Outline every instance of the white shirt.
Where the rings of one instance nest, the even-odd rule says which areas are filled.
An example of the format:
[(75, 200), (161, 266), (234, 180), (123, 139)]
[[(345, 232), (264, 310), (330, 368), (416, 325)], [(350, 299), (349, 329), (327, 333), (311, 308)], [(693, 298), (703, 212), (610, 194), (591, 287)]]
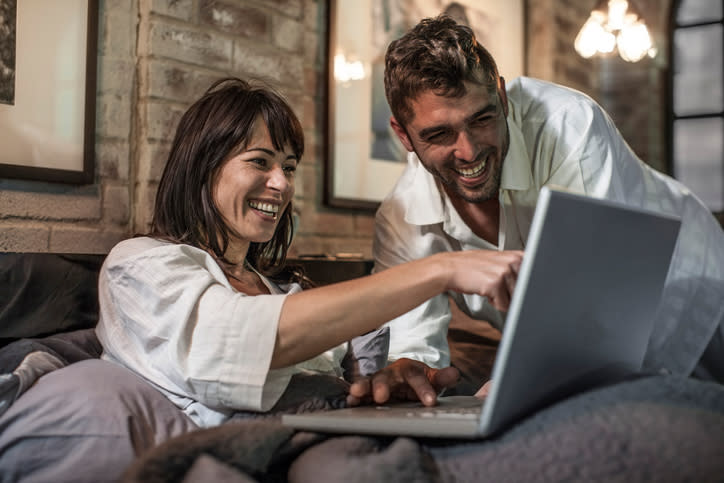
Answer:
[(296, 283), (282, 289), (262, 276), (263, 281), (270, 291), (270, 295), (249, 296), (234, 289), (217, 263), (207, 252), (187, 245), (169, 243), (146, 237), (139, 237), (120, 242), (107, 256), (99, 276), (100, 317), (96, 332), (104, 350), (102, 357), (127, 367), (152, 383), (202, 428), (221, 424), (237, 410), (267, 411), (274, 405), (287, 387), (292, 374), (304, 370), (341, 375), (340, 362), (345, 353), (345, 346), (340, 346), (302, 364), (278, 370), (269, 370), (281, 309), (287, 294), (301, 291)]
[[(499, 244), (495, 246), (475, 235), (459, 216), (447, 196), (414, 153), (409, 153), (406, 169), (377, 212), (374, 246), (375, 271), (439, 252), (479, 248), (495, 250), (524, 249), (540, 189), (545, 185), (554, 185), (590, 195), (682, 217), (682, 227), (673, 257), (646, 357), (646, 367), (690, 375), (717, 327), (721, 332), (724, 322), (724, 232), (705, 205), (683, 185), (645, 165), (627, 145), (608, 116), (592, 99), (574, 90), (522, 76), (508, 84), (510, 148), (503, 162), (501, 182)], [(390, 358), (410, 357), (436, 367), (449, 366), (450, 359), (446, 336), (450, 317), (447, 294), (437, 296), (390, 323)], [(462, 309), (474, 318), (488, 321), (502, 329), (503, 316), (482, 296), (451, 294)]]

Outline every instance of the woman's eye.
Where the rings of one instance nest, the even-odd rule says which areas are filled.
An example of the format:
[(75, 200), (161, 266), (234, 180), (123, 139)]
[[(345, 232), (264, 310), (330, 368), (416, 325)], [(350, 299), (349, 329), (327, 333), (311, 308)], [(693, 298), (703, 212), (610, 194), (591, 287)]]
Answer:
[(252, 163), (255, 164), (260, 167), (265, 167), (266, 165), (266, 160), (262, 158), (255, 158), (248, 160)]
[(293, 174), (296, 172), (297, 168), (298, 167), (290, 165), (288, 166), (284, 166), (283, 168), (284, 172), (289, 174)]

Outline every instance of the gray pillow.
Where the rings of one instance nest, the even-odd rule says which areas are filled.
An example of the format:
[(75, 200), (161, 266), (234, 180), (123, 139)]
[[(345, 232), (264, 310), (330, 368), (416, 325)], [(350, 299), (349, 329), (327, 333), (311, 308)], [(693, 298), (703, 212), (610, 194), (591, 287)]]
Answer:
[(198, 428), (185, 414), (148, 383), (127, 369), (103, 360), (88, 359), (54, 371), (42, 377), (15, 402), (0, 419), (0, 473), (5, 481), (57, 481), (92, 482), (117, 481), (125, 469), (137, 456), (169, 438)]

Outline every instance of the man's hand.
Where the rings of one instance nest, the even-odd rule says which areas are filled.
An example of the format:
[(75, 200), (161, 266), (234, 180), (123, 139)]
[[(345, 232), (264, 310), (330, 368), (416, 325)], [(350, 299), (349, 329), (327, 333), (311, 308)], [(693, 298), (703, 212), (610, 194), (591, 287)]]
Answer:
[(445, 388), (454, 387), (458, 382), (460, 375), (458, 370), (452, 367), (440, 369), (434, 369), (419, 361), (404, 358), (395, 361), (373, 375), (354, 382), (350, 387), (347, 402), (351, 407), (374, 401), (378, 405), (392, 400), (403, 401), (407, 400), (420, 401), (426, 406), (432, 406), (436, 404), (437, 394)]
[(490, 387), (492, 383), (492, 380), (488, 380), (475, 394), (475, 398), (476, 397), (483, 399), (489, 394)]

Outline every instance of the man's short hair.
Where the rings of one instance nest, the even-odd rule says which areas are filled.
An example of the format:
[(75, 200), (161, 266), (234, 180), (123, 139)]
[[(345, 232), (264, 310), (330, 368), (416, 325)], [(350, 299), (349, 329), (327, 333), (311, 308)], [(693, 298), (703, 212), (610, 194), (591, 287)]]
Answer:
[(423, 92), (430, 90), (441, 96), (459, 97), (466, 93), (464, 81), (486, 86), (491, 93), (499, 87), (499, 75), (497, 66), (492, 56), (478, 41), (470, 28), (457, 22), (447, 15), (441, 15), (436, 17), (423, 19), (413, 28), (400, 38), (390, 43), (385, 56), (385, 73), (384, 78), (386, 97), (392, 113), (396, 120), (403, 126), (411, 120), (413, 115), (410, 102)]

